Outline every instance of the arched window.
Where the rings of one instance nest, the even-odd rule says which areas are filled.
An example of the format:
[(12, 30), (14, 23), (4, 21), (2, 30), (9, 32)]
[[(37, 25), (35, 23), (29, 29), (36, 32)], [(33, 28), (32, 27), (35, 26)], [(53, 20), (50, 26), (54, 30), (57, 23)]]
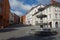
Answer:
[(49, 23), (51, 28), (52, 28), (52, 22)]
[(57, 29), (58, 25), (58, 22), (55, 22), (55, 26)]
[(40, 25), (41, 28), (43, 28), (43, 25)]

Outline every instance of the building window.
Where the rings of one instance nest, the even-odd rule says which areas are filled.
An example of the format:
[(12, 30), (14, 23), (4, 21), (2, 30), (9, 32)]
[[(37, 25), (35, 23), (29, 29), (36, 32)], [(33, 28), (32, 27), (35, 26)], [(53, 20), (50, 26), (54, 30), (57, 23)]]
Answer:
[(38, 25), (38, 21), (35, 21), (36, 25)]
[(49, 12), (51, 12), (51, 8), (48, 8)]
[(52, 28), (52, 22), (49, 23), (51, 28)]
[(51, 18), (51, 14), (49, 14), (50, 19)]
[(48, 9), (46, 9), (46, 13), (48, 13)]
[(60, 18), (60, 13), (59, 16)]
[(55, 17), (56, 19), (58, 16), (56, 12)]
[(30, 24), (30, 21), (27, 22)]
[(60, 12), (60, 8), (55, 8), (55, 12)]

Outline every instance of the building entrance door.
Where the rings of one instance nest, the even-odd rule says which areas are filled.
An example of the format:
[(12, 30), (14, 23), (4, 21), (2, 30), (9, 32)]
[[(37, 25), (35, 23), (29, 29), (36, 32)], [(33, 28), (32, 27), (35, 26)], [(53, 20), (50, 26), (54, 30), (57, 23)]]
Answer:
[(0, 14), (0, 29), (2, 25), (2, 16)]
[(49, 23), (51, 28), (52, 28), (52, 22)]

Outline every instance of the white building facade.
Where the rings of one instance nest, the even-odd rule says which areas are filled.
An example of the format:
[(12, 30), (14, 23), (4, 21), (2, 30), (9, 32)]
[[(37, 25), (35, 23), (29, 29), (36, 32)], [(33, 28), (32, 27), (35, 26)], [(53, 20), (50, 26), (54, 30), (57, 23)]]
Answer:
[(45, 18), (43, 18), (43, 23), (48, 23), (48, 26), (45, 27), (52, 28), (56, 28), (60, 26), (60, 4), (58, 2), (54, 2), (50, 4), (46, 6), (45, 6), (43, 11), (39, 12), (32, 17), (35, 17), (35, 21), (37, 19), (38, 22), (40, 22), (39, 19), (36, 18), (36, 15), (38, 15), (42, 13), (43, 14), (47, 15), (47, 17)]
[[(55, 28), (60, 27), (60, 3), (56, 2), (57, 1), (52, 1), (51, 4), (44, 6), (42, 6), (44, 9), (41, 13), (41, 11), (37, 12), (39, 11), (37, 10), (42, 7), (40, 6), (38, 6), (34, 8), (29, 12), (28, 13), (26, 16), (26, 24), (36, 25), (36, 24), (40, 23), (40, 19), (35, 16), (42, 14), (40, 13), (47, 15), (47, 17), (45, 18), (43, 18), (43, 23), (48, 23), (48, 26), (45, 27), (51, 28)], [(38, 8), (38, 7), (39, 7), (40, 8)], [(35, 13), (36, 13), (36, 14), (35, 15)], [(32, 15), (33, 15), (33, 16), (32, 17)]]
[(55, 28), (59, 27), (60, 25), (60, 6), (56, 3), (54, 6), (53, 4), (47, 7), (46, 5), (47, 8), (44, 9), (42, 13), (48, 15), (46, 16), (48, 17), (43, 19), (46, 24), (46, 22), (49, 23), (48, 27)]
[(41, 7), (45, 7), (42, 5), (38, 5), (40, 6), (33, 7), (26, 15), (26, 24), (29, 25), (35, 25), (36, 23), (34, 22), (37, 22), (36, 19), (37, 21), (36, 17), (33, 16), (33, 14), (34, 14), (39, 11), (37, 10)]
[(14, 13), (10, 13), (9, 16), (9, 24), (13, 24), (14, 22)]

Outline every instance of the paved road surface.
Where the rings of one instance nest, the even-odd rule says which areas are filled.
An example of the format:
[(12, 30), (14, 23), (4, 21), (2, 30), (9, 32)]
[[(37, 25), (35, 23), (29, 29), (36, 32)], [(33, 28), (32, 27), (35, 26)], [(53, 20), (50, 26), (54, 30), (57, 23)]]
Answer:
[[(10, 26), (9, 27), (4, 29), (5, 30), (0, 30), (0, 40), (60, 40), (60, 31), (59, 34), (52, 36), (44, 36), (40, 37), (42, 36), (37, 36), (29, 35), (28, 32), (32, 29), (30, 28), (35, 28), (31, 26), (22, 26), (18, 24)], [(58, 32), (60, 29), (59, 27)]]

